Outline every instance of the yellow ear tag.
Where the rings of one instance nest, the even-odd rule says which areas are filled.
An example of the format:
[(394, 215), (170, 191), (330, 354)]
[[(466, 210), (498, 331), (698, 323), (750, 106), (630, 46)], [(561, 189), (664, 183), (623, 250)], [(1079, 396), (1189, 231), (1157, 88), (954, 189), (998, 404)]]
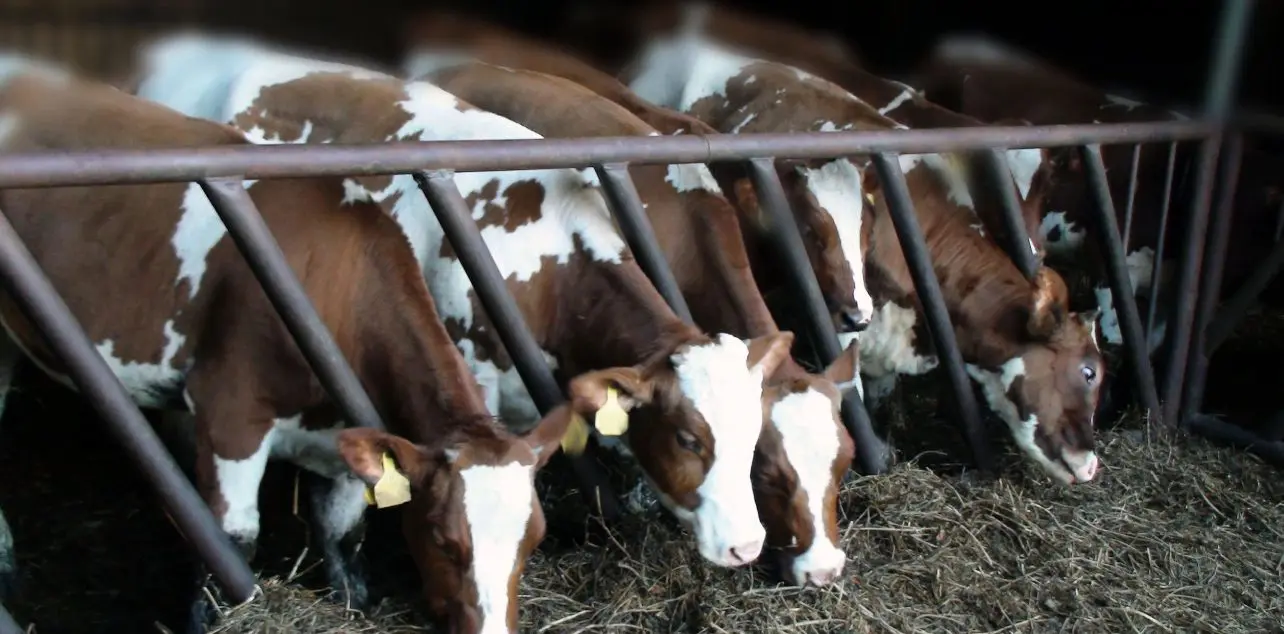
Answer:
[(620, 404), (618, 399), (619, 395), (617, 389), (613, 387), (608, 387), (606, 403), (597, 411), (595, 418), (595, 428), (602, 434), (608, 436), (620, 436), (628, 430), (628, 414)]
[(582, 454), (586, 446), (589, 435), (588, 426), (582, 417), (577, 413), (573, 414), (569, 424), (561, 440), (561, 447), (564, 452), (573, 455), (578, 455)]
[(871, 206), (876, 204), (875, 196), (871, 193), (866, 193), (865, 198)]
[(381, 509), (406, 503), (411, 499), (410, 484), (408, 479), (397, 468), (390, 454), (385, 452), (382, 457), (383, 474), (377, 483), (372, 487), (367, 487), (365, 494), (365, 499), (368, 505), (372, 504)]

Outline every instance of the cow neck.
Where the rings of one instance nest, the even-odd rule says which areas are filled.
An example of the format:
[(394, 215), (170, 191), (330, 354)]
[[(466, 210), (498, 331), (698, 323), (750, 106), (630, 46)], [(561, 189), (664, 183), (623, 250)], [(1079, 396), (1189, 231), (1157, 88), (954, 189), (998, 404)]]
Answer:
[(562, 368), (571, 374), (597, 369), (636, 365), (673, 352), (685, 344), (701, 345), (711, 340), (698, 329), (681, 321), (630, 257), (619, 264), (589, 261), (578, 251), (572, 264), (559, 269), (557, 280), (559, 303), (558, 316), (548, 336), (548, 346), (555, 350)]
[(373, 309), (364, 311), (362, 319), (375, 319), (385, 336), (379, 340), (396, 342), (396, 345), (367, 349), (362, 366), (366, 386), (390, 430), (420, 443), (439, 442), (464, 433), (475, 436), (480, 428), (492, 428), (486, 423), (491, 419), (481, 395), (480, 389), (449, 336), (429, 295), (422, 275), (409, 257), (402, 263), (399, 258), (373, 257), (379, 266), (385, 267), (384, 275), (403, 277), (403, 287), (418, 288), (415, 293), (402, 293), (399, 301), (389, 304), (390, 295), (378, 292), (376, 285), (368, 285), (363, 305)]

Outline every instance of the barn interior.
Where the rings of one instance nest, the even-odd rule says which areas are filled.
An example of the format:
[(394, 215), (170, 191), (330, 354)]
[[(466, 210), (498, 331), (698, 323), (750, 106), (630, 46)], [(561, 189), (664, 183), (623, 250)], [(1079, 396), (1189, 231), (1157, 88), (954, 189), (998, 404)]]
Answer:
[[(1002, 477), (990, 482), (973, 477), (961, 432), (935, 417), (935, 376), (905, 383), (902, 404), (883, 425), (897, 439), (898, 463), (889, 475), (850, 478), (840, 498), (849, 579), (823, 591), (781, 587), (766, 570), (713, 570), (694, 553), (676, 522), (653, 506), (615, 526), (593, 525), (559, 473), (542, 476), (551, 529), (521, 581), (521, 631), (806, 632), (1011, 631), (1265, 631), (1279, 629), (1284, 611), (1284, 480), (1260, 457), (1191, 437), (1154, 433), (1135, 406), (1101, 425), (1099, 445), (1106, 477), (1086, 487), (1055, 487), (1019, 462), (1005, 437)], [(0, 423), (0, 500), (20, 545), (21, 586), (6, 607), (36, 634), (179, 631), (186, 617), (184, 585), (195, 557), (160, 508), (145, 481), (117, 448), (94, 412), (73, 393), (25, 367)], [(1222, 4), (1196, 0), (1088, 1), (1041, 7), (1004, 0), (976, 4), (909, 0), (844, 4), (758, 0), (727, 3), (784, 22), (839, 34), (876, 73), (891, 77), (909, 72), (943, 34), (975, 31), (1022, 48), (1109, 92), (1197, 113), (1205, 94)], [(157, 33), (188, 27), (233, 31), (394, 65), (404, 52), (404, 24), (420, 8), (446, 6), (556, 43), (585, 11), (609, 12), (628, 0), (553, 0), (538, 2), (374, 0), (358, 5), (320, 0), (304, 5), (273, 0), (0, 0), (0, 47), (50, 57), (107, 80), (127, 76), (134, 46)], [(406, 554), (395, 510), (373, 513), (366, 551), (381, 600), (374, 610), (359, 614), (329, 600), (304, 513), (296, 469), (274, 464), (261, 494), (265, 525), (257, 563), (265, 595), (251, 605), (225, 609), (218, 632), (436, 632), (417, 604), (415, 571)], [(1203, 409), (1253, 425), (1277, 411), (1284, 317), (1265, 309), (1255, 310), (1212, 360)], [(1237, 103), (1245, 111), (1284, 114), (1278, 43), (1284, 36), (1284, 3), (1258, 2), (1247, 41)], [(619, 471), (617, 491), (626, 491), (636, 476)], [(613, 35), (599, 32), (597, 46), (610, 47)]]

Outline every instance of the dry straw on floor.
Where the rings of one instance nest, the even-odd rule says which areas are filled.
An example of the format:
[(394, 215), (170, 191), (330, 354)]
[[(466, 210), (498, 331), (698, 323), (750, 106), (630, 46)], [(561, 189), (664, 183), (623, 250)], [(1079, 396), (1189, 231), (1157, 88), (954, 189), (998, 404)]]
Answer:
[[(1112, 632), (1155, 631), (1262, 632), (1284, 629), (1284, 485), (1279, 474), (1249, 456), (1188, 439), (1148, 440), (1138, 431), (1102, 433), (1100, 448), (1104, 469), (1097, 483), (1071, 488), (1055, 486), (1036, 474), (1019, 470), (995, 481), (974, 483), (967, 477), (943, 477), (908, 464), (898, 465), (888, 476), (853, 480), (843, 492), (843, 542), (850, 559), (844, 582), (829, 590), (802, 590), (778, 586), (757, 572), (716, 570), (702, 563), (686, 535), (650, 518), (631, 518), (600, 543), (555, 556), (535, 555), (521, 585), (522, 632), (941, 632), (1035, 631)], [(298, 587), (269, 579), (263, 600), (229, 611), (218, 630), (222, 633), (397, 633), (427, 631), (406, 611), (386, 603), (368, 619)]]

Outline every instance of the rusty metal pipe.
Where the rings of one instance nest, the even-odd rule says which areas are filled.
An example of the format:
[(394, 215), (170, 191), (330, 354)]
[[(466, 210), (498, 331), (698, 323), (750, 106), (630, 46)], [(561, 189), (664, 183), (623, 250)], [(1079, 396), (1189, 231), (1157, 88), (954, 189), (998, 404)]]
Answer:
[(179, 531), (195, 548), (233, 602), (240, 603), (250, 599), (254, 590), (255, 576), (228, 536), (217, 524), (211, 512), (94, 346), (5, 215), (0, 212), (0, 282), (65, 366), (73, 383), (108, 425), (113, 435), (153, 487)]
[(1006, 248), (1010, 257), (1027, 280), (1034, 280), (1037, 274), (1039, 265), (1036, 254), (1032, 252), (1033, 245), (1023, 219), (1017, 192), (1013, 189), (1011, 173), (1008, 168), (1003, 155), (1005, 148), (981, 151), (988, 175), (999, 197), (1001, 217), (1007, 233)]
[(322, 320), (240, 179), (210, 179), (199, 183), (225, 225), (229, 234), (325, 390), (338, 404), (345, 418), (353, 425), (383, 430), (384, 425), (377, 411), (326, 325)]
[(1221, 155), (1220, 179), (1222, 184), (1216, 212), (1210, 220), (1211, 226), (1206, 247), (1207, 261), (1204, 267), (1196, 308), (1191, 347), (1188, 359), (1187, 377), (1181, 419), (1187, 420), (1201, 409), (1209, 361), (1216, 348), (1207, 347), (1208, 330), (1219, 302), (1234, 210), (1235, 195), (1242, 158), (1243, 140), (1241, 135), (1233, 133), (1228, 137)]
[[(837, 334), (806, 252), (802, 238), (772, 158), (756, 158), (748, 161), (748, 171), (762, 210), (766, 214), (770, 241), (785, 265), (791, 288), (802, 305), (806, 323), (815, 341), (823, 365), (828, 366), (841, 352)], [(886, 446), (877, 436), (863, 402), (854, 390), (844, 397), (840, 414), (844, 425), (856, 444), (857, 460), (863, 473), (874, 475), (881, 474), (887, 470), (889, 457), (881, 449)]]
[[(447, 241), (455, 252), (483, 308), (493, 324), (518, 373), (541, 414), (545, 414), (566, 400), (533, 335), (484, 241), (454, 180), (452, 172), (434, 171), (428, 173), (416, 172), (414, 178), (442, 227)], [(574, 456), (563, 454), (569, 459), (573, 470), (581, 485), (580, 491), (589, 507), (598, 510), (605, 521), (613, 521), (621, 515), (618, 503), (605, 475), (586, 455)]]
[(1159, 413), (1160, 409), (1152, 367), (1149, 360), (1148, 348), (1128, 271), (1126, 258), (1104, 165), (1099, 146), (1087, 145), (1080, 148), (1089, 188), (1094, 200), (1093, 210), (1096, 222), (1092, 223), (1096, 229), (1099, 241), (1103, 246), (1106, 268), (1113, 298), (1113, 305), (1138, 389), (1141, 403), (1153, 416)]
[(984, 472), (993, 472), (995, 465), (969, 378), (966, 371), (941, 289), (932, 264), (930, 254), (920, 225), (917, 219), (908, 187), (897, 156), (889, 152), (871, 156), (880, 178), (891, 218), (927, 320), (928, 329), (935, 343), (939, 362), (948, 378), (957, 409), (958, 417), (972, 450), (977, 466)]
[(918, 153), (959, 152), (990, 147), (1025, 148), (1208, 137), (1215, 127), (1201, 121), (1165, 121), (1148, 123), (1041, 126), (985, 126), (957, 129), (923, 129), (847, 132), (713, 135), (709, 136), (604, 137), (569, 139), (405, 142), (352, 145), (329, 144), (321, 145), (280, 144), (137, 150), (109, 150), (15, 154), (0, 157), (0, 189), (187, 181), (221, 177), (263, 178), (408, 174), (422, 170), (451, 169), (457, 172), (569, 167), (580, 168), (606, 163), (672, 164), (746, 160), (754, 157), (817, 158), (885, 152)]
[(608, 202), (624, 236), (638, 264), (676, 315), (689, 324), (693, 321), (690, 310), (673, 273), (664, 257), (652, 227), (646, 215), (636, 187), (631, 178), (626, 164), (611, 163), (595, 167)]

